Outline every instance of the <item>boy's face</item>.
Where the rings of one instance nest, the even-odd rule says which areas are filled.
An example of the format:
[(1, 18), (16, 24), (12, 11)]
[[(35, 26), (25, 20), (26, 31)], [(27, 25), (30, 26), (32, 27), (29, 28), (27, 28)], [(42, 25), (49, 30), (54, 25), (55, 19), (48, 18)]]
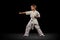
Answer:
[(31, 6), (31, 10), (35, 10), (36, 8), (37, 7)]

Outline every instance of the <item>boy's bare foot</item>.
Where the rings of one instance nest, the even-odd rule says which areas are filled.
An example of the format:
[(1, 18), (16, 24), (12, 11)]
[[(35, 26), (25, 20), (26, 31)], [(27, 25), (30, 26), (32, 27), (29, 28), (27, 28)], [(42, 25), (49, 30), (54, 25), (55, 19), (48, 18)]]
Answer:
[(39, 36), (46, 36), (43, 34), (41, 35)]

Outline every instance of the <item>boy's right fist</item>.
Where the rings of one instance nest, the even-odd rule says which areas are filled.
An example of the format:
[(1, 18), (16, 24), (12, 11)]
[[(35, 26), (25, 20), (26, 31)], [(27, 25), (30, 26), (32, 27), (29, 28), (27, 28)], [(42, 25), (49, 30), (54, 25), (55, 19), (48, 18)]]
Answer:
[(19, 12), (19, 14), (22, 14), (22, 12)]

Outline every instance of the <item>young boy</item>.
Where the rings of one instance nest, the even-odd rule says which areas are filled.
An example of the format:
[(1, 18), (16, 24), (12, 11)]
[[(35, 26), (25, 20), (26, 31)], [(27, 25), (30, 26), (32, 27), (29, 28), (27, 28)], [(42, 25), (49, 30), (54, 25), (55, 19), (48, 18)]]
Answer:
[(39, 34), (39, 36), (45, 36), (41, 30), (37, 20), (38, 17), (39, 19), (40, 15), (40, 14), (36, 9), (37, 6), (34, 4), (32, 5), (31, 6), (31, 11), (21, 12), (19, 12), (19, 14), (23, 14), (30, 15), (30, 19), (31, 18), (26, 27), (26, 28), (24, 36), (29, 36), (29, 31), (35, 27), (37, 30)]

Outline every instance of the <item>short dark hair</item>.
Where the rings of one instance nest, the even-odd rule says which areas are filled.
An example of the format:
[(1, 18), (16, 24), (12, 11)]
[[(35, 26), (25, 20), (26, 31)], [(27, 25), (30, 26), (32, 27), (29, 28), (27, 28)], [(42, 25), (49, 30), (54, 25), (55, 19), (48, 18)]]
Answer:
[(36, 7), (38, 7), (34, 4), (33, 4), (30, 6)]

